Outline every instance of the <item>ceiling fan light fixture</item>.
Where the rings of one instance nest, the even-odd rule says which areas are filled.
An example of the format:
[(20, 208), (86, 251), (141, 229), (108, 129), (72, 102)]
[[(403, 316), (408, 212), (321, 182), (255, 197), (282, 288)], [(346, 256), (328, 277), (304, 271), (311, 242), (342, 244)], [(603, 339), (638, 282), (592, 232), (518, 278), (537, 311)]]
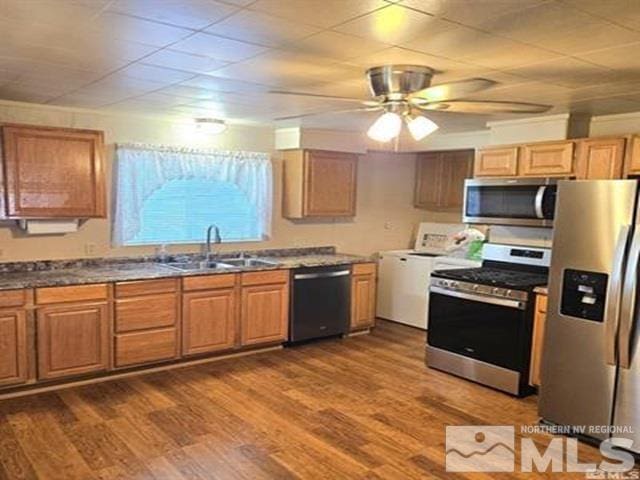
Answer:
[(370, 127), (367, 132), (368, 137), (379, 142), (387, 142), (399, 135), (402, 124), (402, 120), (399, 114), (392, 112), (386, 112), (379, 117)]
[(197, 130), (209, 134), (219, 134), (225, 131), (227, 128), (226, 122), (223, 120), (211, 118), (194, 118)]
[(408, 115), (404, 118), (411, 135), (415, 141), (419, 141), (423, 139), (432, 133), (436, 131), (439, 127), (436, 123), (424, 116), (418, 116)]

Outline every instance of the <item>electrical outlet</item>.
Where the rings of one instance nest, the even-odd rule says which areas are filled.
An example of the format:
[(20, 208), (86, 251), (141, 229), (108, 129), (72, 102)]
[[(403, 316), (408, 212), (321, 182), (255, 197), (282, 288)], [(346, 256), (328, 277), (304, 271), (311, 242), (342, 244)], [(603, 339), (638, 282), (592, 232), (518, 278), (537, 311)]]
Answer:
[(86, 243), (84, 248), (86, 256), (87, 255), (95, 255), (97, 250), (97, 246), (96, 243), (90, 242), (88, 243)]

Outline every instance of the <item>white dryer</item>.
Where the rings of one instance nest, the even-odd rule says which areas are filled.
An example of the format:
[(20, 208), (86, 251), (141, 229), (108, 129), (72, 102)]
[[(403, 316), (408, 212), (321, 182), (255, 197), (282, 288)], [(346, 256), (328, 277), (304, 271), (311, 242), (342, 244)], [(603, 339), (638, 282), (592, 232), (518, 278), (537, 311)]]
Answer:
[(445, 248), (449, 240), (450, 236), (462, 230), (465, 225), (457, 224), (427, 223), (420, 223), (415, 249), (386, 251), (379, 254), (378, 287), (377, 295), (376, 316), (426, 330), (428, 326), (428, 289), (431, 272), (438, 269), (470, 268), (480, 266), (480, 262), (446, 255)]

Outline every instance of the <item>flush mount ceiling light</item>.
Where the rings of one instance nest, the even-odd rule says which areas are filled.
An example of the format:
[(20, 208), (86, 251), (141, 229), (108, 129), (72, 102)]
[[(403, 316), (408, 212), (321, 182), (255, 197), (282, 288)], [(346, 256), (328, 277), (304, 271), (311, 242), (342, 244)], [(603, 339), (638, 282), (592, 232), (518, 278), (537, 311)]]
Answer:
[(194, 118), (197, 130), (205, 133), (212, 134), (219, 134), (223, 132), (227, 129), (227, 125), (223, 120), (210, 118)]

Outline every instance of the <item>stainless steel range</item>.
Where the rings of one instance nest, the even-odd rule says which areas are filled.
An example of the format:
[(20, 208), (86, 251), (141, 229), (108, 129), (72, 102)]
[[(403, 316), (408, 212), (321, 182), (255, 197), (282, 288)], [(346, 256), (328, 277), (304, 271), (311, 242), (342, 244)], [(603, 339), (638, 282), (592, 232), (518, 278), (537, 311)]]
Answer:
[(480, 268), (435, 271), (431, 277), (429, 308), (429, 329), (427, 334), (426, 361), (428, 366), (454, 374), (518, 396), (524, 396), (534, 391), (528, 384), (531, 338), (534, 312), (533, 287), (546, 284), (551, 250), (544, 248), (523, 247), (497, 244), (486, 244), (483, 250), (483, 264)]

